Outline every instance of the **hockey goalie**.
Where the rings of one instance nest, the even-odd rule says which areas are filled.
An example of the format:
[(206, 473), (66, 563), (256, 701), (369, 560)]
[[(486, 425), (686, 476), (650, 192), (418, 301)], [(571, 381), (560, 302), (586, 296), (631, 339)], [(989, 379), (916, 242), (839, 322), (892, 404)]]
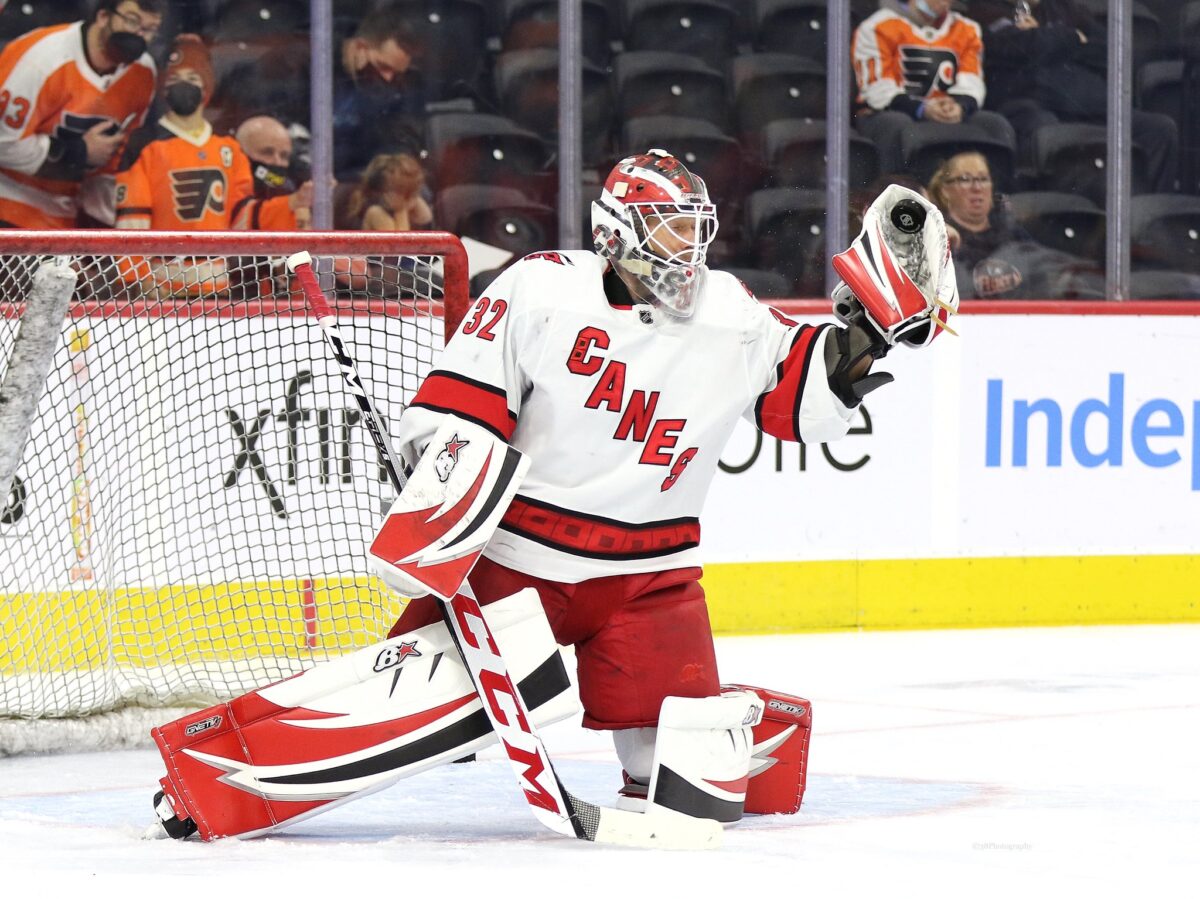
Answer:
[[(925, 347), (947, 326), (959, 300), (942, 217), (934, 206), (902, 187), (889, 186), (867, 211), (861, 234), (832, 262), (842, 280), (832, 296), (837, 324), (803, 325), (758, 302), (736, 278), (704, 265), (719, 223), (703, 180), (661, 149), (623, 159), (611, 172), (592, 211), (594, 251), (536, 252), (508, 268), (476, 302), (400, 421), (394, 440), (412, 475), (370, 547), (370, 567), (411, 600), (385, 642), (153, 731), (168, 770), (154, 808), (170, 836), (249, 836), (266, 833), (471, 753), (495, 739), (489, 724), (528, 712), (534, 728), (567, 717), (578, 709), (560, 648), (573, 645), (584, 727), (611, 731), (623, 775), (613, 783), (615, 808), (638, 815), (672, 815), (727, 825), (747, 814), (795, 813), (803, 797), (811, 721), (809, 702), (775, 689), (721, 684), (701, 582), (699, 515), (722, 450), (740, 415), (780, 440), (819, 442), (843, 437), (863, 396), (893, 380), (871, 367), (897, 344)], [(494, 691), (465, 664), (447, 602), (472, 590), (524, 704)]]

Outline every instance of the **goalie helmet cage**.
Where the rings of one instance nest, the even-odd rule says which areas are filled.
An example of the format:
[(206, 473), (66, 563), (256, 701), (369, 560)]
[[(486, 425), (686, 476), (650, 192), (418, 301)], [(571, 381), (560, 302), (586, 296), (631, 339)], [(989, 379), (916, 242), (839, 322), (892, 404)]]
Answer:
[[(385, 419), (396, 420), (469, 304), (466, 255), (457, 237), (436, 231), (389, 235), (333, 233), (0, 232), (0, 405), (37, 403), (27, 435), (0, 433), (0, 464), (5, 442), (15, 445), (15, 475), (0, 493), (0, 754), (148, 744), (148, 729), (183, 708), (209, 706), (385, 637), (402, 601), (366, 570), (365, 548), (394, 494), (354, 403), (283, 259), (306, 249)], [(66, 261), (79, 275), (40, 391), (16, 395), (19, 332), (39, 267)]]

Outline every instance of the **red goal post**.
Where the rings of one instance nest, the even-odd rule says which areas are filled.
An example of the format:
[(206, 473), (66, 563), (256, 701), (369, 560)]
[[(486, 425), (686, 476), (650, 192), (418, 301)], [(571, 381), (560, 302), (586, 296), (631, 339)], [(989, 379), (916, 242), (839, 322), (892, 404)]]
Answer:
[[(295, 673), (315, 662), (379, 640), (397, 615), (401, 600), (365, 571), (364, 547), (392, 496), (352, 400), (283, 259), (307, 250), (384, 417), (395, 422), (469, 304), (467, 258), (461, 242), (450, 233), (46, 232), (0, 231), (0, 399), (27, 403), (31, 422), (26, 435), (0, 434), (0, 448), (16, 439), (14, 478), (0, 488), (0, 757), (8, 752), (140, 741), (165, 706), (202, 706)], [(43, 357), (49, 368), (40, 389), (15, 396), (21, 328), (38, 268), (58, 257), (78, 275), (61, 329)]]

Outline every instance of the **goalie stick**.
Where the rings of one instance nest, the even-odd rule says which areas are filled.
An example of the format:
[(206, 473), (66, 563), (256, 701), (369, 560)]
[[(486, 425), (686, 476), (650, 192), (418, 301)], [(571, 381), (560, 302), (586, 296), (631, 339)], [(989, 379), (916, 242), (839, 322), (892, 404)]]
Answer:
[[(594, 805), (572, 795), (561, 782), (520, 693), (516, 688), (476, 599), (465, 581), (452, 595), (437, 594), (443, 617), (533, 814), (543, 825), (560, 834), (594, 842), (633, 846), (687, 849), (714, 848), (720, 844), (722, 829), (717, 821), (695, 818), (653, 805), (645, 812), (633, 812)], [(311, 255), (302, 251), (287, 258), (287, 267), (295, 276), (354, 397), (398, 496), (406, 482), (401, 464), (342, 337), (333, 312), (312, 269)]]

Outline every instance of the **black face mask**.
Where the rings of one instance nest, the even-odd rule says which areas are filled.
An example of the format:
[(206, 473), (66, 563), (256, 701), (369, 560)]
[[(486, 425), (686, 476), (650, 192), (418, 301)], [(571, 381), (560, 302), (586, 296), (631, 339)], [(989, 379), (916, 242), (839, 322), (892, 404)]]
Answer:
[(257, 199), (267, 199), (272, 197), (290, 194), (296, 191), (296, 185), (289, 176), (289, 167), (285, 166), (273, 165), (252, 160), (255, 195)]
[(147, 50), (147, 42), (141, 35), (130, 32), (111, 31), (105, 43), (105, 51), (107, 55), (121, 64), (129, 64), (137, 60)]
[(195, 112), (202, 102), (203, 94), (202, 88), (192, 83), (180, 81), (172, 84), (167, 87), (164, 94), (166, 102), (171, 111), (182, 116), (188, 116)]

